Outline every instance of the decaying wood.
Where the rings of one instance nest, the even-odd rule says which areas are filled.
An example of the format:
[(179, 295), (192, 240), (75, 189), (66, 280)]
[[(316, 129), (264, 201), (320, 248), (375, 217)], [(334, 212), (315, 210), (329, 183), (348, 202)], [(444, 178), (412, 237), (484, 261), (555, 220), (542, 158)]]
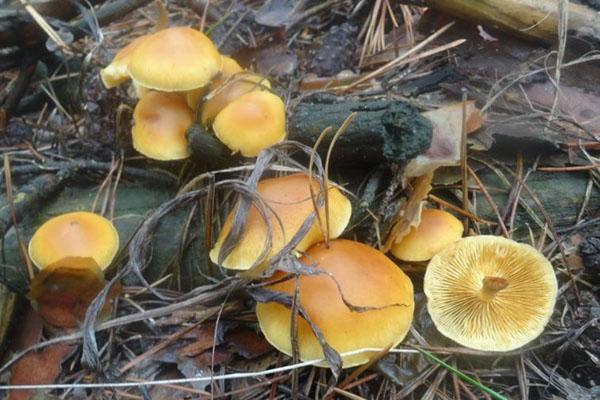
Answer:
[[(337, 141), (332, 156), (337, 162), (344, 164), (350, 163), (369, 164), (391, 163), (402, 165), (425, 151), (430, 145), (432, 133), (431, 123), (421, 115), (415, 107), (406, 102), (385, 100), (354, 101), (330, 99), (326, 101), (306, 101), (301, 103), (292, 110), (288, 120), (288, 139), (312, 146), (325, 128), (330, 127), (335, 131), (351, 113), (356, 112), (356, 116), (347, 129)], [(215, 158), (222, 161), (229, 152), (213, 137), (196, 128), (189, 131), (188, 135), (192, 152), (196, 158), (214, 162)], [(321, 143), (319, 151), (323, 156), (333, 136), (331, 133)]]
[[(558, 41), (558, 0), (423, 0), (419, 3), (459, 18), (490, 26), (526, 38), (539, 40), (549, 43)], [(568, 33), (581, 38), (600, 41), (600, 15), (588, 7), (571, 2), (567, 2), (568, 6)], [(415, 3), (411, 1), (401, 1), (405, 3)]]

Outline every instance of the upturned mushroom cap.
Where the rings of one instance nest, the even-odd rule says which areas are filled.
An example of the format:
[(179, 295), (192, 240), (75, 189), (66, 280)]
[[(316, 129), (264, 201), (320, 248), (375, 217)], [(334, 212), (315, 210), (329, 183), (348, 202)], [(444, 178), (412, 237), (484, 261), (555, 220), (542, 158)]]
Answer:
[(178, 94), (152, 91), (146, 94), (136, 105), (133, 116), (134, 124), (132, 131), (133, 145), (135, 149), (147, 157), (158, 160), (177, 160), (186, 158), (190, 155), (186, 135), (186, 131), (193, 121), (193, 111), (188, 107), (184, 98)]
[(254, 91), (241, 96), (222, 109), (216, 117), (213, 124), (213, 130), (216, 136), (230, 149), (234, 152), (239, 152), (246, 157), (255, 157), (263, 149), (282, 141), (285, 136), (285, 107), (283, 101), (275, 94), (265, 91)]
[(174, 27), (159, 31), (151, 35), (134, 48), (130, 57), (128, 68), (131, 78), (143, 87), (167, 92), (192, 90), (207, 85), (221, 70), (222, 62), (221, 57), (211, 40), (201, 32), (187, 27)]
[[(314, 210), (310, 195), (309, 179), (307, 175), (299, 173), (280, 177), (261, 180), (257, 186), (257, 192), (271, 209), (268, 213), (268, 218), (272, 231), (272, 247), (264, 260), (259, 260), (267, 235), (267, 226), (256, 206), (252, 205), (249, 210), (244, 231), (240, 240), (232, 251), (223, 261), (222, 266), (229, 269), (240, 270), (248, 270), (258, 261), (266, 262), (286, 245), (298, 231), (306, 219)], [(328, 189), (330, 231), (329, 238), (336, 238), (343, 232), (349, 221), (351, 214), (351, 202), (336, 188), (330, 185)], [(210, 258), (214, 263), (218, 263), (219, 254), (224, 241), (232, 226), (234, 212), (231, 212), (227, 218), (215, 244), (210, 253)], [(303, 251), (315, 243), (322, 241), (324, 238), (316, 220), (295, 249)], [(313, 178), (312, 184), (315, 195), (319, 193), (320, 187), (318, 180)], [(323, 223), (325, 223), (324, 205), (319, 210)], [(281, 220), (283, 232), (279, 223)]]
[(259, 75), (249, 72), (239, 72), (231, 75), (229, 80), (224, 79), (217, 85), (211, 84), (210, 88), (211, 92), (207, 95), (208, 98), (202, 106), (201, 117), (201, 121), (202, 125), (207, 126), (212, 122), (222, 109), (244, 94), (254, 91), (269, 89), (271, 85), (267, 79)]
[(63, 214), (46, 221), (34, 234), (29, 243), (29, 255), (33, 263), (42, 270), (48, 266), (68, 257), (92, 257), (103, 271), (109, 266), (117, 252), (119, 245), (119, 238), (118, 233), (112, 223), (103, 217), (94, 213), (81, 211)]
[(101, 78), (104, 85), (107, 89), (115, 87), (126, 81), (130, 78), (128, 68), (129, 62), (134, 49), (138, 47), (149, 35), (144, 35), (137, 38), (130, 43), (118, 52), (109, 65), (100, 71)]
[[(397, 345), (403, 340), (410, 328), (414, 311), (413, 288), (411, 281), (395, 264), (382, 253), (362, 243), (341, 239), (330, 241), (329, 248), (323, 243), (310, 247), (301, 261), (307, 265), (312, 265), (331, 274), (338, 283), (345, 299), (353, 306), (379, 308), (361, 312), (350, 310), (343, 301), (333, 279), (327, 275), (300, 275), (299, 280), (299, 304), (323, 334), (327, 343), (340, 353), (350, 352), (365, 348), (384, 348)], [(292, 355), (291, 333), (291, 311), (283, 305), (271, 302), (257, 304), (256, 311), (261, 330), (271, 344), (285, 354)], [(323, 359), (323, 350), (307, 322), (298, 316), (298, 344), (300, 360), (305, 361)], [(344, 368), (366, 363), (375, 354), (369, 351), (342, 357)], [(294, 279), (271, 285), (269, 289), (294, 295)], [(285, 274), (277, 272), (272, 279), (282, 278)]]
[[(208, 87), (208, 91), (211, 91), (218, 87), (229, 78), (235, 74), (242, 71), (241, 67), (235, 60), (230, 57), (226, 56), (222, 56), (222, 69), (220, 74)], [(200, 99), (205, 93), (207, 89), (203, 87), (186, 92), (186, 100), (190, 108), (195, 109)]]
[(411, 262), (426, 261), (430, 259), (436, 254), (448, 245), (455, 242), (461, 238), (463, 233), (463, 225), (458, 219), (448, 212), (436, 209), (423, 209), (421, 215), (420, 223), (417, 227), (413, 227), (408, 234), (392, 245), (391, 252), (398, 259)]
[(427, 307), (433, 321), (440, 332), (449, 338), (467, 347), (490, 351), (508, 351), (521, 347), (540, 335), (552, 314), (557, 294), (557, 283), (552, 266), (546, 258), (531, 246), (500, 237), (490, 236), (475, 236), (461, 239), (433, 257), (426, 270), (424, 281), (424, 291), (428, 301)]
[(92, 257), (66, 257), (42, 269), (32, 280), (29, 296), (41, 317), (48, 323), (55, 326), (67, 328), (75, 328), (78, 322), (84, 319), (88, 306), (104, 286), (104, 273)]

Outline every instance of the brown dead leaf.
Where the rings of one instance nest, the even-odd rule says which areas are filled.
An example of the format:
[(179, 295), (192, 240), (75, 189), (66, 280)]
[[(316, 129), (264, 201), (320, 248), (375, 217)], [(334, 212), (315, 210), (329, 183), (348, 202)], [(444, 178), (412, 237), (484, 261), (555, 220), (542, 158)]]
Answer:
[[(415, 177), (430, 173), (439, 167), (456, 165), (460, 162), (461, 152), (462, 121), (463, 117), (462, 112), (462, 103), (454, 103), (439, 109), (422, 113), (422, 115), (431, 121), (433, 126), (433, 130), (432, 141), (429, 149), (423, 154), (410, 161), (405, 170), (406, 177)], [(468, 101), (466, 105), (466, 127), (467, 133), (473, 132), (480, 128), (484, 122), (484, 118), (480, 112), (476, 107), (474, 101)]]
[(214, 338), (215, 328), (213, 324), (204, 324), (194, 329), (184, 336), (186, 338), (194, 338), (195, 341), (177, 350), (179, 356), (194, 357), (213, 347), (214, 343)]
[(270, 352), (272, 349), (271, 345), (267, 342), (265, 338), (253, 330), (248, 328), (240, 328), (228, 333), (225, 338), (225, 342), (237, 353), (247, 359), (252, 359)]
[[(49, 384), (53, 383), (60, 374), (62, 370), (61, 365), (66, 358), (70, 355), (75, 348), (73, 345), (61, 343), (48, 346), (39, 352), (31, 352), (22, 358), (13, 366), (10, 381), (10, 385)], [(32, 390), (10, 390), (8, 397), (9, 400), (23, 400), (31, 398), (36, 392)]]

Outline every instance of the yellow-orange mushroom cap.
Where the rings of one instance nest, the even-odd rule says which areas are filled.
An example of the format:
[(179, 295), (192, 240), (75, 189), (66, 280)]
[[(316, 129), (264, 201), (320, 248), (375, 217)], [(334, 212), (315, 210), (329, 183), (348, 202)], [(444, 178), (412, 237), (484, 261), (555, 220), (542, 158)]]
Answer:
[(222, 109), (215, 119), (213, 125), (213, 130), (216, 136), (230, 149), (234, 152), (239, 152), (246, 157), (255, 157), (262, 150), (283, 140), (285, 136), (285, 107), (283, 101), (275, 94), (265, 91), (256, 91), (242, 95)]
[(450, 244), (455, 242), (461, 238), (463, 233), (463, 225), (458, 219), (448, 212), (436, 209), (423, 209), (421, 215), (419, 226), (411, 228), (410, 232), (399, 241), (392, 245), (391, 252), (394, 256), (400, 260), (414, 262), (430, 260), (433, 256)]
[[(208, 86), (208, 90), (211, 91), (218, 87), (229, 78), (235, 74), (242, 71), (241, 67), (235, 60), (230, 57), (226, 56), (222, 56), (222, 69), (220, 75)], [(199, 88), (186, 92), (186, 100), (190, 108), (195, 109), (196, 106), (199, 100), (204, 94), (206, 92), (206, 88)]]
[(92, 257), (103, 271), (110, 265), (119, 247), (119, 239), (118, 232), (110, 221), (101, 216), (91, 212), (80, 211), (63, 214), (46, 221), (34, 234), (29, 243), (29, 255), (33, 263), (41, 269), (68, 257)]
[(427, 307), (435, 326), (442, 334), (458, 343), (471, 348), (489, 351), (509, 351), (523, 346), (541, 334), (552, 314), (557, 294), (557, 281), (551, 264), (544, 256), (531, 246), (497, 236), (475, 236), (461, 239), (433, 257), (427, 268), (424, 279), (424, 292), (428, 300)]
[(201, 32), (187, 27), (174, 27), (159, 31), (151, 35), (134, 49), (130, 57), (128, 68), (131, 78), (143, 87), (167, 92), (192, 90), (207, 85), (221, 70), (222, 62), (221, 57), (211, 40)]
[(149, 35), (145, 35), (135, 39), (117, 53), (110, 64), (99, 72), (104, 86), (108, 89), (115, 87), (126, 81), (130, 78), (128, 68), (129, 62), (134, 49), (136, 49)]
[(202, 125), (206, 126), (215, 119), (215, 118), (225, 107), (244, 94), (254, 91), (269, 89), (271, 86), (270, 82), (262, 76), (248, 72), (241, 72), (236, 74), (228, 80), (224, 80), (218, 85), (211, 85), (211, 91), (207, 99), (202, 106), (201, 115), (201, 121)]
[(184, 159), (190, 156), (186, 135), (186, 131), (193, 121), (193, 111), (188, 107), (184, 98), (176, 93), (157, 92), (153, 91), (146, 94), (136, 105), (133, 116), (134, 124), (132, 130), (133, 146), (137, 151), (150, 158), (163, 161)]
[[(327, 275), (300, 275), (299, 280), (299, 304), (322, 333), (327, 343), (340, 354), (367, 348), (384, 348), (397, 345), (404, 339), (412, 324), (414, 305), (412, 281), (393, 262), (382, 253), (362, 243), (341, 239), (330, 241), (329, 248), (323, 243), (312, 246), (301, 260), (305, 264), (324, 270), (335, 278), (345, 299), (353, 306), (378, 308), (361, 312), (351, 310), (343, 301), (333, 279)], [(261, 331), (272, 345), (285, 354), (292, 355), (291, 332), (291, 311), (281, 304), (270, 302), (257, 304), (256, 311)], [(300, 360), (306, 361), (323, 359), (323, 351), (306, 320), (299, 316), (297, 336)], [(361, 352), (341, 357), (345, 368), (367, 363), (376, 352)], [(294, 279), (268, 286), (269, 289), (294, 296)], [(282, 278), (284, 274), (278, 271), (272, 279)], [(319, 366), (327, 366), (322, 361)]]
[[(286, 245), (298, 231), (304, 222), (314, 210), (310, 195), (309, 179), (307, 175), (300, 173), (280, 177), (261, 180), (257, 186), (257, 193), (271, 209), (268, 213), (268, 218), (272, 231), (272, 246), (264, 260), (259, 260), (268, 232), (267, 226), (258, 209), (254, 204), (250, 207), (242, 237), (233, 250), (223, 261), (221, 265), (226, 268), (237, 270), (248, 270), (258, 261), (266, 262)], [(335, 238), (342, 234), (349, 221), (351, 214), (351, 202), (336, 188), (329, 184), (328, 191), (330, 225), (329, 238)], [(227, 218), (215, 244), (209, 255), (212, 262), (218, 263), (219, 255), (222, 245), (231, 228), (235, 212), (231, 212)], [(302, 252), (312, 245), (325, 239), (316, 220), (296, 248)], [(313, 179), (312, 184), (314, 192), (317, 196), (321, 188), (317, 179)], [(325, 213), (323, 206), (318, 210), (322, 220), (325, 224)], [(279, 222), (283, 225), (283, 232)]]

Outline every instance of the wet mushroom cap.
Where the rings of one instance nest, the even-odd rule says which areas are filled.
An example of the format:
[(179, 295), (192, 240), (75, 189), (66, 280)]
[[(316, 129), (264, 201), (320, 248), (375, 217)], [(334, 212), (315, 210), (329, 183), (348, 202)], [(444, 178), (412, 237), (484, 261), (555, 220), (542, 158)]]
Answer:
[(215, 79), (212, 82), (207, 88), (203, 87), (186, 92), (186, 100), (190, 108), (195, 109), (200, 99), (207, 91), (211, 91), (218, 87), (232, 76), (243, 70), (235, 60), (227, 56), (222, 56), (222, 69), (220, 75)]
[[(397, 345), (403, 340), (410, 328), (414, 311), (413, 288), (411, 281), (393, 262), (382, 253), (364, 244), (343, 239), (337, 239), (330, 242), (329, 248), (323, 243), (315, 245), (309, 249), (301, 260), (305, 265), (313, 265), (333, 276), (335, 281), (328, 275), (301, 275), (299, 279), (299, 303), (322, 333), (326, 342), (340, 354), (366, 348), (384, 348)], [(272, 302), (257, 304), (256, 311), (260, 327), (267, 340), (280, 351), (288, 355), (292, 354), (291, 334), (291, 312), (286, 306)], [(304, 361), (323, 359), (323, 351), (306, 320), (298, 316), (298, 343), (300, 359)], [(344, 368), (366, 363), (376, 352), (363, 352), (342, 357)], [(293, 296), (295, 280), (291, 279), (268, 287), (269, 289)], [(343, 301), (334, 281), (338, 283), (345, 299), (353, 306), (378, 308), (360, 312), (351, 310)], [(285, 273), (277, 272), (272, 279), (282, 278)], [(319, 366), (327, 366), (323, 361)]]
[(202, 106), (201, 115), (201, 124), (206, 126), (215, 119), (216, 116), (229, 104), (241, 96), (249, 92), (270, 89), (271, 85), (267, 79), (259, 75), (249, 72), (242, 72), (230, 75), (230, 79), (224, 80), (218, 85), (211, 85), (211, 91), (207, 96), (208, 98)]
[(117, 86), (130, 79), (128, 68), (129, 62), (134, 49), (138, 47), (149, 35), (145, 35), (135, 39), (117, 53), (109, 65), (100, 71), (101, 78), (105, 88), (109, 89)]
[(186, 133), (193, 120), (193, 112), (187, 105), (186, 101), (181, 95), (174, 93), (159, 92), (151, 91), (144, 96), (136, 105), (133, 116), (134, 124), (132, 130), (133, 146), (137, 151), (150, 158), (164, 161), (185, 159), (190, 155)]
[(411, 228), (408, 234), (392, 245), (391, 252), (394, 256), (400, 260), (412, 262), (427, 261), (448, 245), (455, 242), (461, 238), (463, 233), (463, 225), (458, 219), (448, 212), (436, 209), (423, 209), (421, 215), (419, 226)]
[(428, 300), (427, 307), (435, 326), (442, 334), (458, 343), (471, 348), (489, 351), (509, 351), (525, 345), (541, 334), (553, 311), (557, 293), (557, 283), (552, 266), (546, 258), (531, 246), (500, 237), (490, 236), (475, 236), (461, 239), (432, 258), (425, 273), (424, 290)]
[(151, 35), (132, 51), (128, 66), (130, 77), (141, 86), (152, 89), (169, 92), (174, 91), (187, 91), (207, 85), (221, 70), (222, 66), (221, 56), (212, 42), (207, 36), (196, 30), (186, 27), (174, 27), (159, 31)]
[(32, 261), (38, 268), (43, 269), (52, 264), (67, 257), (92, 257), (103, 271), (109, 266), (117, 252), (119, 245), (119, 236), (113, 224), (102, 216), (89, 212), (72, 212), (57, 216), (47, 221), (37, 229), (29, 243), (29, 255)]
[(213, 124), (213, 130), (216, 136), (233, 152), (239, 152), (245, 157), (255, 157), (262, 150), (283, 140), (285, 136), (285, 106), (282, 100), (274, 94), (266, 91), (254, 91), (242, 95), (222, 109), (216, 117)]
[[(272, 232), (272, 245), (266, 257), (262, 262), (266, 262), (286, 245), (300, 229), (305, 220), (309, 217), (314, 210), (310, 195), (309, 179), (307, 175), (300, 173), (280, 177), (264, 179), (257, 184), (257, 193), (267, 204), (270, 209), (267, 213)], [(226, 268), (237, 270), (249, 270), (256, 262), (257, 266), (261, 262), (260, 258), (268, 232), (267, 227), (255, 203), (249, 209), (244, 230), (241, 239), (230, 254), (224, 259), (221, 265)], [(335, 238), (342, 234), (348, 223), (351, 215), (351, 203), (338, 189), (330, 185), (328, 190), (330, 217), (330, 227), (329, 238)], [(210, 253), (210, 259), (218, 265), (219, 256), (224, 240), (231, 229), (235, 212), (231, 212), (227, 218), (215, 244)], [(302, 252), (312, 245), (323, 240), (323, 235), (315, 219), (307, 233), (295, 248)], [(312, 180), (312, 185), (315, 195), (319, 195), (320, 187), (319, 182), (316, 178)], [(324, 205), (319, 210), (323, 223), (325, 223)], [(283, 231), (279, 223), (283, 224)]]

